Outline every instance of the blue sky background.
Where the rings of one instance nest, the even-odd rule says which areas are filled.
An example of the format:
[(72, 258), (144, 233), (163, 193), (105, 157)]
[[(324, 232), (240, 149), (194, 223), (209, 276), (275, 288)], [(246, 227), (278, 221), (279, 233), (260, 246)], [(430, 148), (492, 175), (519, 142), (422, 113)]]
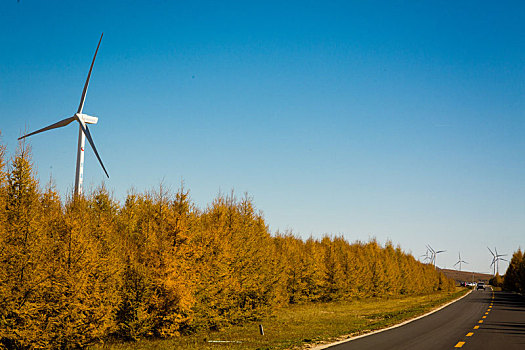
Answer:
[[(451, 267), (457, 260), (458, 250), (474, 270), (490, 272), (488, 245), (510, 255), (525, 239), (525, 2), (462, 1), (445, 4), (440, 1), (311, 1), (289, 2), (66, 1), (3, 0), (0, 7), (0, 131), (11, 156), (24, 129), (32, 131), (74, 114), (100, 33), (104, 33), (83, 112), (99, 117), (99, 123), (91, 128), (95, 142), (111, 177), (105, 184), (122, 201), (130, 187), (142, 192), (156, 187), (162, 181), (175, 191), (183, 179), (197, 205), (204, 208), (220, 192), (250, 193), (272, 231), (289, 229), (303, 237), (342, 234), (350, 241), (377, 238), (381, 243), (389, 239), (417, 256), (424, 253), (426, 243), (448, 251), (438, 257), (438, 266)], [(52, 176), (62, 196), (72, 190), (76, 158), (77, 127), (73, 125), (31, 137), (34, 163), (43, 184)], [(86, 187), (99, 185), (105, 177), (88, 145), (84, 173)]]

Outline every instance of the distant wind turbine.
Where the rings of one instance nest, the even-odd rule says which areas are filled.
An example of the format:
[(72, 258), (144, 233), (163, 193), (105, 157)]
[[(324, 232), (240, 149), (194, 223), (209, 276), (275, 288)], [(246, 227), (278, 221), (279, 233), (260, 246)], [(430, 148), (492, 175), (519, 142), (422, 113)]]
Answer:
[(83, 90), (79, 106), (76, 113), (71, 117), (62, 120), (58, 122), (23, 136), (19, 138), (19, 140), (48, 130), (63, 127), (74, 121), (79, 122), (79, 132), (77, 154), (77, 158), (75, 178), (75, 186), (74, 193), (75, 197), (82, 193), (84, 154), (85, 138), (87, 138), (99, 162), (107, 177), (110, 178), (99, 155), (89, 130), (87, 124), (95, 124), (99, 121), (97, 117), (87, 115), (82, 113), (91, 74), (103, 35), (102, 33), (95, 52)]
[(435, 254), (434, 250), (429, 246), (431, 245), (426, 245), (427, 249), (427, 252), (430, 252), (430, 257), (429, 255), (430, 261), (430, 262), (433, 266), (434, 264)]
[(429, 255), (430, 250), (428, 248), (427, 246), (427, 249), (425, 253), (426, 254), (424, 254), (418, 257), (421, 259), (423, 256), (423, 262), (432, 261), (432, 259), (431, 255)]
[(445, 250), (440, 250), (436, 251), (429, 245), (427, 245), (427, 248), (430, 250), (434, 267), (436, 266), (436, 255), (442, 253), (447, 251)]
[(508, 255), (506, 254), (498, 254), (496, 247), (495, 250), (494, 248), (495, 253), (488, 247), (487, 247), (491, 254), (492, 254), (493, 258), (490, 266), (494, 268), (494, 276), (497, 274), (499, 274), (499, 261), (501, 260), (509, 262), (508, 261), (508, 260), (501, 257)]
[(463, 263), (468, 264), (468, 262), (462, 260), (461, 258), (460, 251), (458, 254), (459, 258), (457, 262), (454, 265), (454, 267), (459, 264), (459, 271), (461, 271), (461, 266), (462, 266), (461, 264)]

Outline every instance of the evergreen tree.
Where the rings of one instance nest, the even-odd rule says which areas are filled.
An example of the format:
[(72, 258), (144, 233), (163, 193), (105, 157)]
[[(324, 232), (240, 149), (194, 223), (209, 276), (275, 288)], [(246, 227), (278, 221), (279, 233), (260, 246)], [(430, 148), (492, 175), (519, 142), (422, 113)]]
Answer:
[(39, 339), (44, 330), (41, 326), (40, 313), (46, 306), (41, 293), (41, 286), (47, 279), (45, 272), (45, 263), (42, 259), (44, 252), (41, 228), (39, 224), (41, 213), (37, 180), (33, 178), (30, 150), (24, 143), (20, 143), (15, 156), (11, 162), (11, 168), (7, 175), (7, 182), (5, 190), (5, 224), (2, 234), (3, 235), (0, 261), (2, 274), (0, 282), (0, 342), (6, 347), (26, 347), (33, 343), (42, 343)]
[(323, 284), (323, 292), (322, 301), (340, 300), (343, 297), (345, 281), (344, 271), (342, 265), (342, 255), (335, 241), (326, 236), (322, 239), (321, 243), (324, 253), (324, 272), (325, 272)]
[(489, 284), (495, 287), (502, 287), (503, 285), (503, 278), (498, 274), (500, 273), (496, 273), (496, 275), (489, 280)]
[(512, 291), (521, 292), (525, 291), (525, 288), (522, 290), (523, 282), (523, 272), (522, 274), (524, 255), (520, 249), (513, 254), (505, 275), (503, 286), (506, 290)]

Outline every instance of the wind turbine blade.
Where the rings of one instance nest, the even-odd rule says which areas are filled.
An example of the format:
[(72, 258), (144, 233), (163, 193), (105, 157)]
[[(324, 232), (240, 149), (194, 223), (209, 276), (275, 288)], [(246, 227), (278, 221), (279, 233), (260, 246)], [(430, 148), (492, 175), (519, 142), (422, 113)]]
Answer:
[(65, 126), (69, 124), (75, 120), (77, 118), (73, 117), (70, 117), (48, 126), (18, 138), (18, 140), (28, 137), (32, 135), (36, 134), (49, 130)]
[(84, 87), (81, 98), (77, 113), (82, 113), (83, 108), (88, 87), (90, 78), (95, 61), (98, 51), (103, 35), (103, 33), (102, 33), (97, 46), (91, 65), (89, 71)]
[(99, 155), (94, 143), (91, 135), (87, 126), (83, 122), (78, 119), (80, 123), (82, 129), (95, 154), (105, 173), (108, 178), (109, 178), (109, 176), (107, 172)]
[(494, 257), (495, 255), (489, 247), (487, 247), (490, 252)]
[(509, 262), (509, 260), (502, 258), (498, 259), (501, 260), (503, 260)]
[(446, 250), (440, 250), (435, 252), (436, 254), (444, 252), (446, 252)]
[(455, 266), (459, 264), (461, 262), (457, 261), (459, 262), (457, 262), (452, 266)]

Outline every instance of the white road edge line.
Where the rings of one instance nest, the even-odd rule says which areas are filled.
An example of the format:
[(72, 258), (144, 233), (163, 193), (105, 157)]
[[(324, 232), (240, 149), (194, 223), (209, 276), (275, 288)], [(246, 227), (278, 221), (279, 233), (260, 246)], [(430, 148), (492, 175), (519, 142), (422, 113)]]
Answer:
[(373, 331), (372, 332), (349, 338), (344, 340), (328, 344), (324, 344), (313, 347), (307, 350), (321, 350), (326, 349), (330, 347), (348, 342), (361, 338), (365, 337), (386, 331), (397, 328), (417, 320), (430, 315), (456, 302), (469, 295), (474, 290), (470, 290), (470, 291), (462, 296), (447, 303), (427, 313), (414, 318), (410, 319), (398, 324), (386, 328)]

